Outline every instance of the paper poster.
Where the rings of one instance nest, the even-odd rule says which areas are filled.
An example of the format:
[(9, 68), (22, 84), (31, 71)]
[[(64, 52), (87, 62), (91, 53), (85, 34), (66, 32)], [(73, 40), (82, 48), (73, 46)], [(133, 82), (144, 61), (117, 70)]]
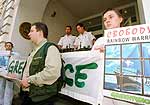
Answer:
[[(150, 53), (150, 41), (149, 43), (150, 35), (150, 25), (139, 25), (135, 26), (125, 27), (121, 28), (108, 30), (105, 31), (105, 37), (107, 41), (105, 48), (106, 49), (105, 56), (104, 86), (104, 94), (109, 97), (123, 100), (135, 103), (144, 104), (150, 104)], [(119, 96), (123, 96), (120, 99)]]

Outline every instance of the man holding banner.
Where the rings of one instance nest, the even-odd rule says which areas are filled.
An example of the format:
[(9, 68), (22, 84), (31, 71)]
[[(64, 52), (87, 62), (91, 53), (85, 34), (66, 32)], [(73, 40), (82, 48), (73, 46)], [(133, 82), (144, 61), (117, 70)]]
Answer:
[[(1, 75), (2, 73), (4, 77), (1, 78), (1, 84), (0, 82), (1, 88), (0, 86), (1, 91), (0, 96), (1, 97), (0, 100), (0, 104), (5, 105), (10, 105), (12, 104), (12, 100), (14, 93), (14, 88), (16, 87), (14, 83), (12, 81), (13, 78), (20, 78), (21, 80), (22, 70), (23, 67), (19, 67), (20, 71), (19, 69), (20, 72), (18, 74), (17, 70), (14, 69), (17, 69), (17, 66), (18, 65), (20, 64), (20, 58), (18, 53), (12, 51), (13, 47), (13, 43), (11, 42), (5, 42), (5, 44), (6, 54), (8, 51), (9, 55), (8, 53), (7, 58), (9, 59), (5, 60), (7, 66), (6, 70), (2, 70)], [(24, 64), (20, 66), (24, 66), (25, 62), (25, 60), (23, 60), (23, 63), (21, 59), (22, 64)], [(20, 92), (17, 90), (19, 90), (18, 87), (16, 90), (15, 88), (15, 93), (16, 93)], [(18, 64), (16, 65), (15, 66), (15, 62)], [(18, 58), (19, 56), (19, 60)], [(16, 61), (17, 59), (17, 62)], [(9, 71), (10, 70), (12, 71)]]

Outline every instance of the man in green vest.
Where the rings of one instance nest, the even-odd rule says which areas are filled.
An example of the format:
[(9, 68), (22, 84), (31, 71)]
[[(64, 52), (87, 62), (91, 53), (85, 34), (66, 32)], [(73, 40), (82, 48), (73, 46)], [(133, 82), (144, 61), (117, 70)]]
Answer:
[(23, 77), (21, 83), (24, 92), (25, 91), (26, 91), (23, 97), (23, 101), (22, 105), (53, 105), (53, 101), (54, 97), (57, 93), (57, 81), (60, 76), (61, 72), (61, 59), (60, 54), (58, 49), (54, 44), (47, 41), (48, 34), (48, 30), (47, 26), (44, 23), (39, 22), (32, 24), (30, 32), (28, 35), (30, 39), (34, 45), (34, 48), (27, 60), (27, 62), (23, 73)]

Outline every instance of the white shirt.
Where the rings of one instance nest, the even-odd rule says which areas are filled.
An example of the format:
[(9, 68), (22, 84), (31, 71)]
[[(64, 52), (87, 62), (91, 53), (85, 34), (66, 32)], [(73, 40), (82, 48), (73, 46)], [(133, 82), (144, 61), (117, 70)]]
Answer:
[(67, 35), (63, 36), (65, 37), (61, 37), (58, 43), (58, 45), (61, 45), (63, 49), (64, 48), (67, 48), (68, 45), (68, 48), (74, 48), (74, 45), (73, 47), (76, 37), (77, 36)]
[(101, 37), (97, 39), (93, 46), (91, 50), (94, 51), (95, 50), (99, 50), (99, 48), (104, 47), (106, 43), (106, 39), (103, 37)]
[(87, 49), (88, 47), (92, 48), (93, 44), (93, 39), (95, 39), (94, 35), (91, 34), (93, 33), (85, 31), (83, 34), (79, 34), (79, 35), (76, 39), (74, 45), (77, 45), (78, 47), (78, 49), (86, 47)]

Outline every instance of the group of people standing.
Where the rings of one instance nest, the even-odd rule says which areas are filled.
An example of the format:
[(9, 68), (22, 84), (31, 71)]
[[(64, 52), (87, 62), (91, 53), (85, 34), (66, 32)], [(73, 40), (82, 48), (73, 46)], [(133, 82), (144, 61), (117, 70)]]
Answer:
[(58, 43), (59, 48), (62, 49), (74, 48), (74, 49), (89, 48), (89, 49), (92, 48), (93, 45), (96, 39), (92, 34), (91, 32), (87, 32), (83, 24), (82, 23), (78, 23), (76, 26), (76, 30), (78, 31), (79, 35), (78, 37), (72, 35), (71, 33), (72, 29), (71, 26), (66, 26), (66, 31), (65, 29), (66, 35), (62, 37), (61, 37)]
[[(58, 43), (59, 48), (61, 49), (72, 48), (76, 49), (87, 48), (91, 49), (91, 47), (93, 51), (93, 49), (97, 49), (96, 46), (93, 48), (92, 47), (94, 44), (96, 40), (96, 38), (92, 34), (91, 32), (87, 32), (83, 24), (82, 23), (78, 23), (76, 26), (76, 29), (79, 34), (77, 37), (72, 35), (71, 33), (72, 29), (71, 26), (66, 26), (66, 30), (65, 31), (66, 33), (67, 34), (60, 38), (60, 39)], [(119, 12), (118, 10), (109, 8), (109, 9), (106, 10), (103, 15), (103, 21), (105, 28), (106, 29), (117, 28), (121, 26), (122, 26), (123, 21), (123, 17), (122, 16)], [(105, 43), (105, 40), (101, 38), (96, 42), (101, 43), (99, 42), (104, 43)], [(103, 50), (102, 48), (101, 50)]]
[[(35, 46), (33, 50), (30, 54), (27, 60), (27, 62), (24, 69), (23, 76), (21, 81), (22, 93), (20, 100), (21, 100), (21, 105), (54, 105), (54, 103), (53, 99), (57, 94), (58, 93), (57, 88), (57, 81), (61, 74), (61, 65), (62, 67), (60, 52), (59, 54), (59, 50), (56, 45), (52, 43), (47, 41), (48, 33), (48, 29), (45, 23), (37, 22), (31, 25), (30, 33), (28, 35), (30, 39), (33, 43)], [(84, 26), (80, 23), (79, 22), (76, 26), (77, 31), (79, 32), (79, 36), (77, 37), (72, 35), (71, 33), (72, 29), (71, 26), (66, 26), (66, 35), (59, 40), (58, 47), (61, 48), (73, 48), (78, 49), (86, 47), (87, 48), (91, 48), (94, 50), (99, 50), (100, 52), (104, 52), (104, 46), (101, 45), (105, 45), (103, 38), (99, 38), (96, 42), (97, 43), (101, 42), (101, 44), (97, 44), (93, 46), (94, 43), (96, 39), (95, 38), (91, 33), (86, 31)], [(117, 10), (113, 9), (109, 9), (104, 12), (103, 16), (103, 20), (105, 28), (107, 29), (120, 27), (123, 20), (122, 16), (121, 16)], [(15, 104), (15, 100), (14, 98), (14, 102)]]

